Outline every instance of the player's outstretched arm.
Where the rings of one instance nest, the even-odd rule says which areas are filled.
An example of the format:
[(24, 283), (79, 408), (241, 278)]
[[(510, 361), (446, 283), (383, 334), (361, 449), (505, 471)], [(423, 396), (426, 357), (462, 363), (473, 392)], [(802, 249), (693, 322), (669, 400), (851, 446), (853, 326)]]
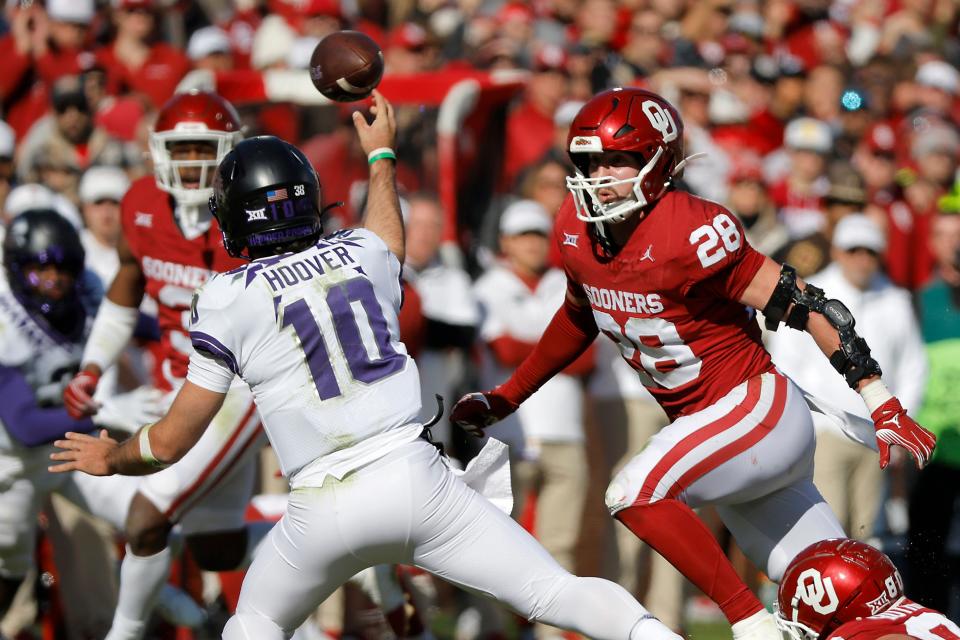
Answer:
[(789, 326), (807, 331), (834, 367), (846, 380), (849, 386), (860, 393), (874, 421), (881, 469), (889, 463), (891, 445), (901, 446), (912, 454), (918, 467), (922, 468), (929, 460), (935, 447), (936, 437), (909, 417), (898, 399), (892, 395), (882, 382), (880, 367), (871, 356), (866, 342), (854, 331), (855, 321), (847, 308), (838, 300), (827, 299), (823, 291), (805, 283), (788, 269), (767, 257), (740, 299), (742, 303), (764, 311), (768, 328), (775, 330), (781, 320)]
[(451, 420), (473, 435), (481, 436), (484, 429), (507, 416), (547, 381), (575, 361), (593, 342), (599, 332), (588, 301), (576, 293), (580, 287), (570, 284), (564, 303), (557, 312), (532, 352), (505, 383), (488, 392), (465, 394), (452, 409)]
[(64, 390), (64, 405), (69, 415), (75, 419), (92, 416), (97, 413), (99, 406), (92, 398), (102, 372), (115, 362), (133, 335), (137, 320), (139, 306), (145, 293), (145, 281), (140, 264), (121, 235), (118, 247), (120, 266), (116, 276), (99, 308), (81, 358), (81, 370)]
[(396, 136), (396, 122), (393, 107), (378, 91), (373, 91), (374, 103), (370, 111), (376, 117), (369, 124), (360, 112), (354, 112), (353, 119), (363, 149), (370, 163), (370, 176), (366, 211), (362, 226), (377, 234), (402, 264), (405, 258), (405, 244), (404, 229), (396, 186), (395, 146)]
[(194, 384), (188, 380), (181, 389), (166, 416), (154, 424), (145, 426), (123, 443), (119, 443), (108, 436), (103, 430), (98, 437), (69, 431), (64, 438), (53, 443), (61, 450), (51, 454), (50, 459), (58, 463), (48, 467), (51, 472), (81, 471), (93, 475), (143, 475), (152, 473), (179, 460), (193, 447), (222, 405), (225, 394), (209, 390)]

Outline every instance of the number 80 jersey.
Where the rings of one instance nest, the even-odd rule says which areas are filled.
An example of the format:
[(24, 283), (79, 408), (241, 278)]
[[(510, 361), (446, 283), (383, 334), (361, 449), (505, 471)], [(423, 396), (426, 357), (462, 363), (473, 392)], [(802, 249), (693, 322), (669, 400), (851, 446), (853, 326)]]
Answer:
[(555, 228), (562, 261), (572, 286), (578, 287), (590, 302), (598, 329), (617, 344), (621, 354), (671, 419), (698, 411), (713, 404), (742, 382), (772, 368), (771, 360), (760, 340), (760, 330), (753, 311), (737, 301), (766, 259), (748, 244), (738, 219), (718, 204), (681, 191), (669, 191), (638, 224), (625, 246), (614, 256), (604, 256), (592, 241), (590, 224), (578, 219), (570, 196), (559, 209)]
[(366, 229), (335, 232), (304, 251), (255, 260), (241, 268), (213, 277), (195, 296), (192, 311), (190, 337), (197, 355), (192, 356), (188, 380), (211, 390), (225, 391), (234, 372), (251, 387), (265, 428), (286, 476), (294, 487), (304, 484), (306, 475), (317, 481), (329, 474), (339, 476), (386, 453), (398, 443), (418, 438), (422, 427), (414, 422), (421, 406), (418, 370), (399, 337), (398, 313), (401, 303), (400, 264), (379, 237)]

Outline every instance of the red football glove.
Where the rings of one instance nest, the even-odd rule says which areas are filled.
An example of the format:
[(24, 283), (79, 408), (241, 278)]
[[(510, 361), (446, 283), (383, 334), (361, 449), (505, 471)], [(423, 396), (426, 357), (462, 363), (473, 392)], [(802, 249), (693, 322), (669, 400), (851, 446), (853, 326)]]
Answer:
[(94, 415), (100, 407), (92, 398), (99, 381), (99, 375), (89, 371), (80, 371), (71, 381), (65, 389), (63, 394), (64, 406), (70, 416), (75, 419), (80, 419)]
[(877, 442), (880, 455), (880, 465), (882, 469), (886, 467), (890, 459), (890, 445), (898, 445), (908, 450), (913, 456), (918, 468), (923, 468), (929, 461), (936, 443), (936, 436), (921, 426), (908, 416), (897, 398), (891, 398), (874, 411), (871, 415), (875, 425)]
[(449, 418), (474, 436), (481, 437), (484, 429), (514, 412), (518, 406), (510, 401), (495, 389), (484, 393), (475, 392), (464, 395), (454, 406)]

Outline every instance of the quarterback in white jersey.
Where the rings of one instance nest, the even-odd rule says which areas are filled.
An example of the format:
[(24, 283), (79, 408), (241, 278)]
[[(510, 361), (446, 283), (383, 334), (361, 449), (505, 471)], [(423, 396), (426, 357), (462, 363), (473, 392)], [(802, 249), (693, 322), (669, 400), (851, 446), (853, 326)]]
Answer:
[(208, 389), (226, 392), (236, 372), (250, 385), (268, 435), (292, 489), (322, 485), (328, 475), (341, 480), (345, 474), (379, 458), (399, 446), (419, 438), (423, 426), (414, 422), (421, 407), (418, 368), (399, 338), (397, 315), (401, 300), (400, 263), (378, 236), (367, 229), (352, 229), (328, 235), (304, 251), (260, 259), (243, 268), (212, 277), (195, 298), (190, 333), (194, 348), (215, 358), (193, 359), (188, 379)]
[(222, 633), (225, 639), (288, 639), (311, 611), (349, 577), (369, 566), (388, 563), (411, 563), (470, 590), (500, 599), (525, 617), (601, 639), (677, 638), (618, 585), (595, 578), (578, 578), (566, 572), (527, 532), (453, 473), (432, 444), (419, 436), (423, 425), (413, 422), (420, 406), (417, 370), (398, 337), (399, 276), (405, 248), (391, 152), (396, 126), (391, 105), (375, 93), (375, 120), (369, 125), (358, 112), (353, 115), (362, 146), (370, 159), (370, 197), (363, 229), (320, 237), (320, 184), (303, 152), (274, 137), (259, 137), (240, 142), (218, 166), (211, 208), (220, 222), (227, 251), (253, 259), (249, 266), (218, 276), (198, 291), (192, 311), (194, 349), (186, 382), (166, 417), (121, 445), (104, 435), (69, 434), (59, 442), (53, 471), (82, 470), (96, 475), (145, 473), (179, 458), (197, 441), (222, 402), (228, 381), (236, 374), (252, 387), (270, 439), (293, 486), (285, 515), (269, 535), (246, 575), (237, 609)]

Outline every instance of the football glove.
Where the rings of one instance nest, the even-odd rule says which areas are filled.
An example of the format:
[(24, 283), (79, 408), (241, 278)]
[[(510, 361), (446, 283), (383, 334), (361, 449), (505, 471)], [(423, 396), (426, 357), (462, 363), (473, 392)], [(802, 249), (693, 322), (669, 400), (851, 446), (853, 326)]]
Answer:
[(167, 394), (157, 388), (142, 386), (131, 391), (105, 398), (96, 414), (91, 418), (97, 426), (114, 429), (132, 434), (145, 425), (154, 423), (164, 416), (169, 403), (165, 401)]
[(499, 388), (484, 393), (476, 392), (464, 395), (454, 406), (451, 413), (450, 419), (469, 433), (478, 437), (483, 436), (484, 429), (514, 412), (518, 407), (497, 391)]
[(94, 415), (100, 406), (93, 398), (100, 378), (98, 374), (88, 371), (80, 371), (73, 378), (64, 390), (63, 395), (64, 407), (71, 417), (77, 420)]
[(886, 401), (871, 414), (875, 426), (877, 442), (880, 455), (880, 468), (885, 468), (890, 460), (890, 445), (896, 445), (903, 447), (913, 455), (918, 468), (922, 468), (930, 461), (936, 442), (936, 436), (921, 426), (908, 416), (898, 399), (894, 397)]

